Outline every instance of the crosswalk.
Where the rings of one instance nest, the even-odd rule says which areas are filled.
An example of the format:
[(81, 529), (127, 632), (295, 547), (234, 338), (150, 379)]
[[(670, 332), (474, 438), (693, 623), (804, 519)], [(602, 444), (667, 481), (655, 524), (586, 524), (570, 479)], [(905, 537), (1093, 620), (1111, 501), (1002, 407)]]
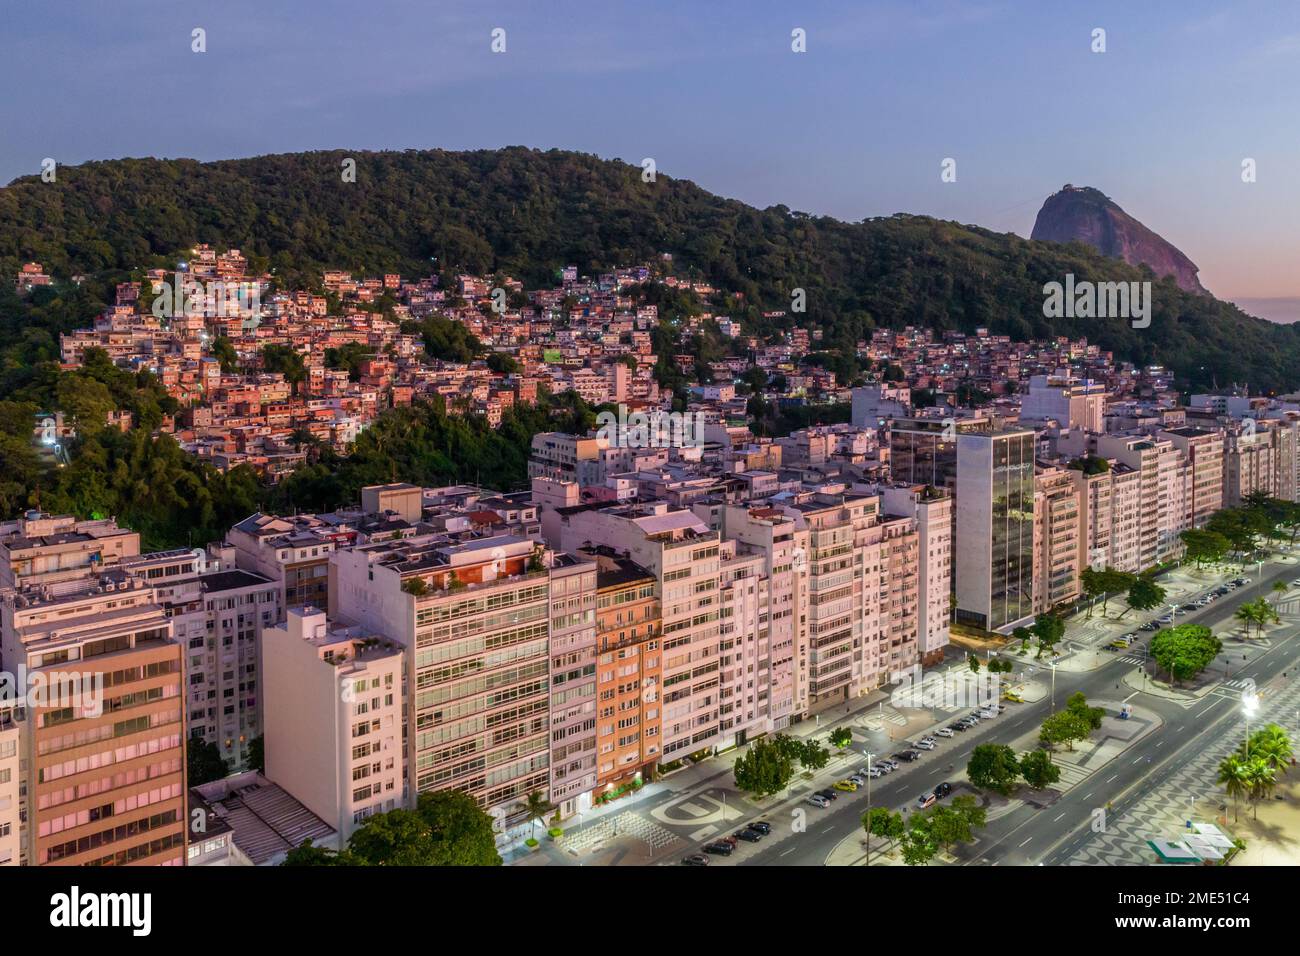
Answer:
[(1118, 658), (1121, 662), (1135, 665), (1145, 663), (1145, 658), (1132, 655), (1129, 655)]

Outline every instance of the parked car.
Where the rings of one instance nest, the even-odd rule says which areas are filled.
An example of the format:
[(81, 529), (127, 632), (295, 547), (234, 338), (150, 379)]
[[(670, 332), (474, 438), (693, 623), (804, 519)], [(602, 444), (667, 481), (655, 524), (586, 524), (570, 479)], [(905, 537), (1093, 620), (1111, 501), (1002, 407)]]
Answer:
[(909, 763), (918, 759), (921, 755), (915, 750), (906, 750), (894, 755), (903, 761)]
[(748, 824), (748, 828), (756, 831), (765, 836), (770, 834), (771, 830), (771, 824), (766, 821), (758, 821)]
[(729, 856), (734, 852), (734, 848), (730, 843), (723, 841), (718, 841), (707, 844), (702, 848), (705, 853), (724, 856)]
[(859, 787), (866, 785), (867, 776), (859, 773), (855, 773), (850, 775), (847, 779)]
[(884, 775), (888, 771), (878, 765), (873, 764), (869, 769), (863, 771), (868, 777), (873, 779)]
[(875, 763), (885, 768), (887, 772), (897, 770), (900, 765), (898, 761), (890, 757), (880, 757), (875, 759)]
[(847, 779), (837, 781), (834, 785), (834, 789), (845, 792), (856, 792), (858, 785), (852, 781)]
[(935, 797), (942, 798), (948, 796), (952, 791), (952, 785), (947, 782), (941, 782), (934, 790)]
[(737, 839), (752, 843), (756, 843), (762, 841), (763, 835), (754, 829), (748, 827), (736, 832), (733, 836)]
[(710, 858), (706, 855), (699, 852), (694, 854), (690, 854), (682, 858), (682, 864), (689, 866), (707, 866), (710, 862)]
[(962, 722), (958, 722), (948, 726), (946, 729), (951, 731), (960, 732), (964, 732), (968, 729), (968, 725)]
[(1159, 624), (1153, 621), (1154, 622), (1149, 622), (1140, 626), (1138, 630), (1145, 632), (1150, 632), (1159, 630), (1160, 626)]
[(954, 736), (954, 732), (950, 728), (944, 727), (945, 728), (940, 728), (935, 731), (936, 735), (943, 738), (950, 738)]
[(826, 808), (830, 806), (831, 801), (825, 797), (818, 793), (814, 793), (805, 798), (805, 803), (821, 808)]
[(1159, 625), (1168, 625), (1173, 623), (1174, 618), (1172, 614), (1166, 614), (1156, 619), (1155, 623)]
[(934, 742), (923, 740), (921, 740), (914, 743), (913, 746), (918, 749), (928, 751), (933, 750), (937, 747)]
[(1002, 699), (1014, 703), (1022, 703), (1025, 701), (1023, 697), (1017, 693), (1012, 691), (1005, 691), (1002, 696)]
[(832, 802), (838, 799), (838, 794), (833, 788), (826, 788), (815, 792), (820, 796)]
[(926, 809), (933, 805), (937, 802), (937, 798), (933, 792), (930, 792), (921, 794), (916, 801), (918, 809)]

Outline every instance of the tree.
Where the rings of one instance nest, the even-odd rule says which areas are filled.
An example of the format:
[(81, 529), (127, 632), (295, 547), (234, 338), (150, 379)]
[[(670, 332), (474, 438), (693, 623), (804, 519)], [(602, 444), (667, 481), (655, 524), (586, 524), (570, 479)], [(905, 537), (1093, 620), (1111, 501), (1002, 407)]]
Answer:
[(437, 866), (431, 845), (428, 825), (416, 811), (402, 808), (370, 816), (352, 835), (348, 843), (348, 849), (361, 865), (416, 866)]
[(1052, 761), (1049, 753), (1044, 750), (1038, 749), (1025, 753), (1020, 759), (1020, 766), (1022, 775), (1029, 786), (1038, 791), (1060, 780), (1061, 771)]
[(794, 759), (779, 740), (760, 739), (752, 743), (747, 752), (736, 760), (734, 766), (734, 780), (738, 788), (757, 797), (771, 796), (785, 789), (794, 775)]
[(861, 818), (863, 828), (867, 835), (866, 842), (867, 863), (870, 864), (871, 838), (873, 834), (888, 840), (896, 840), (903, 836), (905, 829), (904, 821), (901, 815), (882, 807), (874, 807), (866, 811)]
[(904, 862), (907, 866), (926, 865), (931, 861), (938, 851), (938, 844), (931, 829), (929, 819), (922, 815), (918, 814), (913, 816), (901, 840), (901, 850)]
[(928, 828), (929, 836), (946, 850), (956, 843), (966, 843), (974, 841), (974, 831), (986, 824), (986, 812), (971, 795), (961, 795), (953, 798), (951, 806), (936, 805), (928, 813)]
[(356, 859), (346, 850), (340, 853), (328, 848), (315, 846), (312, 839), (308, 838), (301, 844), (289, 850), (280, 866), (329, 866), (362, 865), (362, 861)]
[(1248, 769), (1248, 760), (1237, 754), (1231, 754), (1223, 759), (1218, 766), (1217, 783), (1224, 786), (1228, 797), (1234, 801), (1234, 820), (1238, 819), (1238, 806), (1240, 799), (1249, 795), (1250, 789), (1250, 775)]
[(487, 357), (486, 362), (489, 369), (493, 372), (499, 374), (515, 374), (521, 370), (520, 364), (511, 356), (503, 352), (491, 352)]
[(1038, 638), (1039, 646), (1036, 658), (1040, 658), (1045, 653), (1049, 653), (1065, 634), (1065, 625), (1063, 619), (1058, 615), (1048, 612), (1044, 612), (1036, 615), (1031, 631)]
[(974, 673), (978, 673), (980, 669), (980, 660), (973, 654), (968, 654), (968, 663), (970, 670)]
[(1238, 752), (1243, 758), (1256, 759), (1263, 759), (1277, 772), (1285, 774), (1294, 756), (1292, 746), (1289, 737), (1281, 727), (1276, 724), (1270, 724), (1253, 734), (1239, 747)]
[(1185, 546), (1187, 558), (1194, 561), (1199, 570), (1203, 563), (1218, 564), (1223, 561), (1231, 547), (1229, 540), (1221, 533), (1205, 529), (1191, 528), (1180, 533), (1180, 538)]
[(536, 823), (554, 808), (540, 791), (533, 791), (528, 793), (524, 805), (524, 809), (531, 826), (534, 836), (536, 831)]
[(1068, 698), (1066, 708), (1069, 712), (1076, 713), (1083, 719), (1087, 721), (1090, 730), (1096, 730), (1100, 728), (1105, 715), (1104, 708), (1088, 706), (1086, 696), (1081, 691), (1075, 693)]
[(829, 735), (829, 740), (831, 744), (841, 751), (850, 745), (852, 741), (852, 732), (850, 728), (846, 727), (840, 727), (831, 731)]
[(212, 343), (211, 350), (213, 358), (217, 359), (222, 373), (231, 373), (237, 370), (239, 366), (239, 357), (229, 338), (225, 336), (217, 336)]
[(1245, 773), (1248, 787), (1248, 791), (1253, 807), (1253, 816), (1257, 820), (1259, 802), (1270, 797), (1276, 785), (1276, 771), (1266, 758), (1258, 757), (1252, 757), (1247, 760)]
[(219, 747), (214, 743), (206, 742), (196, 736), (192, 736), (187, 745), (187, 785), (192, 787), (223, 778), (231, 772), (228, 762), (222, 758)]
[(277, 344), (269, 344), (263, 347), (261, 355), (263, 370), (272, 373), (280, 373), (291, 386), (293, 394), (297, 396), (299, 384), (306, 379), (307, 373), (305, 363), (301, 354), (289, 346)]
[(1019, 764), (1014, 751), (1010, 746), (990, 743), (976, 746), (972, 752), (967, 769), (968, 778), (973, 785), (982, 789), (992, 790), (1006, 796), (1013, 791), (1020, 773)]
[(1033, 635), (1029, 629), (1023, 626), (1018, 626), (1013, 630), (1012, 635), (1013, 639), (1019, 641), (1021, 645), (1021, 653), (1026, 653), (1028, 649), (1029, 643)]
[(265, 752), (264, 747), (265, 739), (264, 735), (259, 735), (250, 739), (248, 749), (248, 761), (249, 769), (264, 773), (265, 765)]
[(474, 798), (459, 790), (442, 790), (422, 794), (418, 797), (416, 810), (428, 827), (428, 836), (432, 844), (434, 865), (443, 866), (499, 866), (503, 863), (497, 849), (492, 817), (482, 810)]
[(831, 755), (829, 749), (813, 738), (809, 738), (798, 743), (797, 758), (801, 766), (808, 771), (816, 771), (825, 767), (829, 761)]
[(1063, 710), (1052, 714), (1044, 720), (1040, 732), (1040, 741), (1050, 746), (1065, 742), (1071, 751), (1075, 742), (1087, 739), (1092, 731), (1087, 717), (1081, 713), (1069, 710)]
[(1142, 611), (1150, 610), (1161, 605), (1164, 601), (1166, 596), (1166, 590), (1147, 577), (1138, 577), (1129, 588), (1126, 600), (1126, 610), (1121, 613), (1120, 617), (1130, 609)]
[(1185, 624), (1161, 631), (1154, 636), (1150, 644), (1151, 658), (1169, 674), (1172, 682), (1193, 678), (1212, 662), (1222, 649), (1222, 642), (1213, 635), (1209, 628), (1199, 625)]

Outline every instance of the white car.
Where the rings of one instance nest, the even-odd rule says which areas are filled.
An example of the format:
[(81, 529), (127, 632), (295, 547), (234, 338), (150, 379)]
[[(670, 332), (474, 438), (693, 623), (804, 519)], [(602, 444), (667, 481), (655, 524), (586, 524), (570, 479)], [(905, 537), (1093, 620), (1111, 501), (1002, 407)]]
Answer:
[(821, 808), (826, 808), (830, 806), (830, 801), (818, 794), (813, 794), (806, 798), (805, 802), (814, 806)]
[(984, 719), (991, 719), (997, 716), (999, 712), (996, 707), (989, 707), (980, 711), (980, 717)]
[(936, 749), (936, 744), (932, 741), (921, 740), (916, 742), (913, 747), (917, 749), (929, 751)]
[(951, 729), (944, 727), (935, 731), (935, 734), (940, 737), (947, 738), (951, 738), (955, 735)]
[(883, 776), (887, 771), (878, 765), (872, 765), (868, 770), (864, 771), (868, 777), (874, 779)]

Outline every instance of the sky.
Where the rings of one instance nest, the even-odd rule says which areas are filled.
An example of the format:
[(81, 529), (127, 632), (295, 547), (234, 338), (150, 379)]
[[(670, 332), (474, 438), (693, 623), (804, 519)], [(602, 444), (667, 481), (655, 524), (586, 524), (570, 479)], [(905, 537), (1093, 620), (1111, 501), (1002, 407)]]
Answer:
[[(1190, 256), (1210, 291), (1282, 321), (1300, 317), (1300, 121), (1300, 5), (1289, 0), (860, 0), (856, 2), (473, 0), (314, 0), (310, 2), (146, 0), (33, 4), (10, 1), (0, 7), (0, 183), (38, 172), (46, 156), (64, 164), (129, 156), (188, 157), (205, 160), (314, 149), (494, 148), (511, 145), (574, 149), (635, 163), (653, 157), (659, 171), (757, 206), (775, 205), (852, 220), (903, 212), (932, 215), (1028, 236), (1041, 201), (1066, 183), (1094, 186)], [(492, 30), (505, 30), (505, 53), (492, 52)], [(941, 181), (941, 163), (956, 160), (956, 181)], [(805, 31), (806, 53), (791, 51), (794, 29)], [(206, 32), (206, 52), (192, 51), (194, 29)], [(1241, 181), (1245, 159), (1255, 160), (1255, 182)], [(1093, 52), (1096, 29), (1105, 30), (1105, 52)]]

